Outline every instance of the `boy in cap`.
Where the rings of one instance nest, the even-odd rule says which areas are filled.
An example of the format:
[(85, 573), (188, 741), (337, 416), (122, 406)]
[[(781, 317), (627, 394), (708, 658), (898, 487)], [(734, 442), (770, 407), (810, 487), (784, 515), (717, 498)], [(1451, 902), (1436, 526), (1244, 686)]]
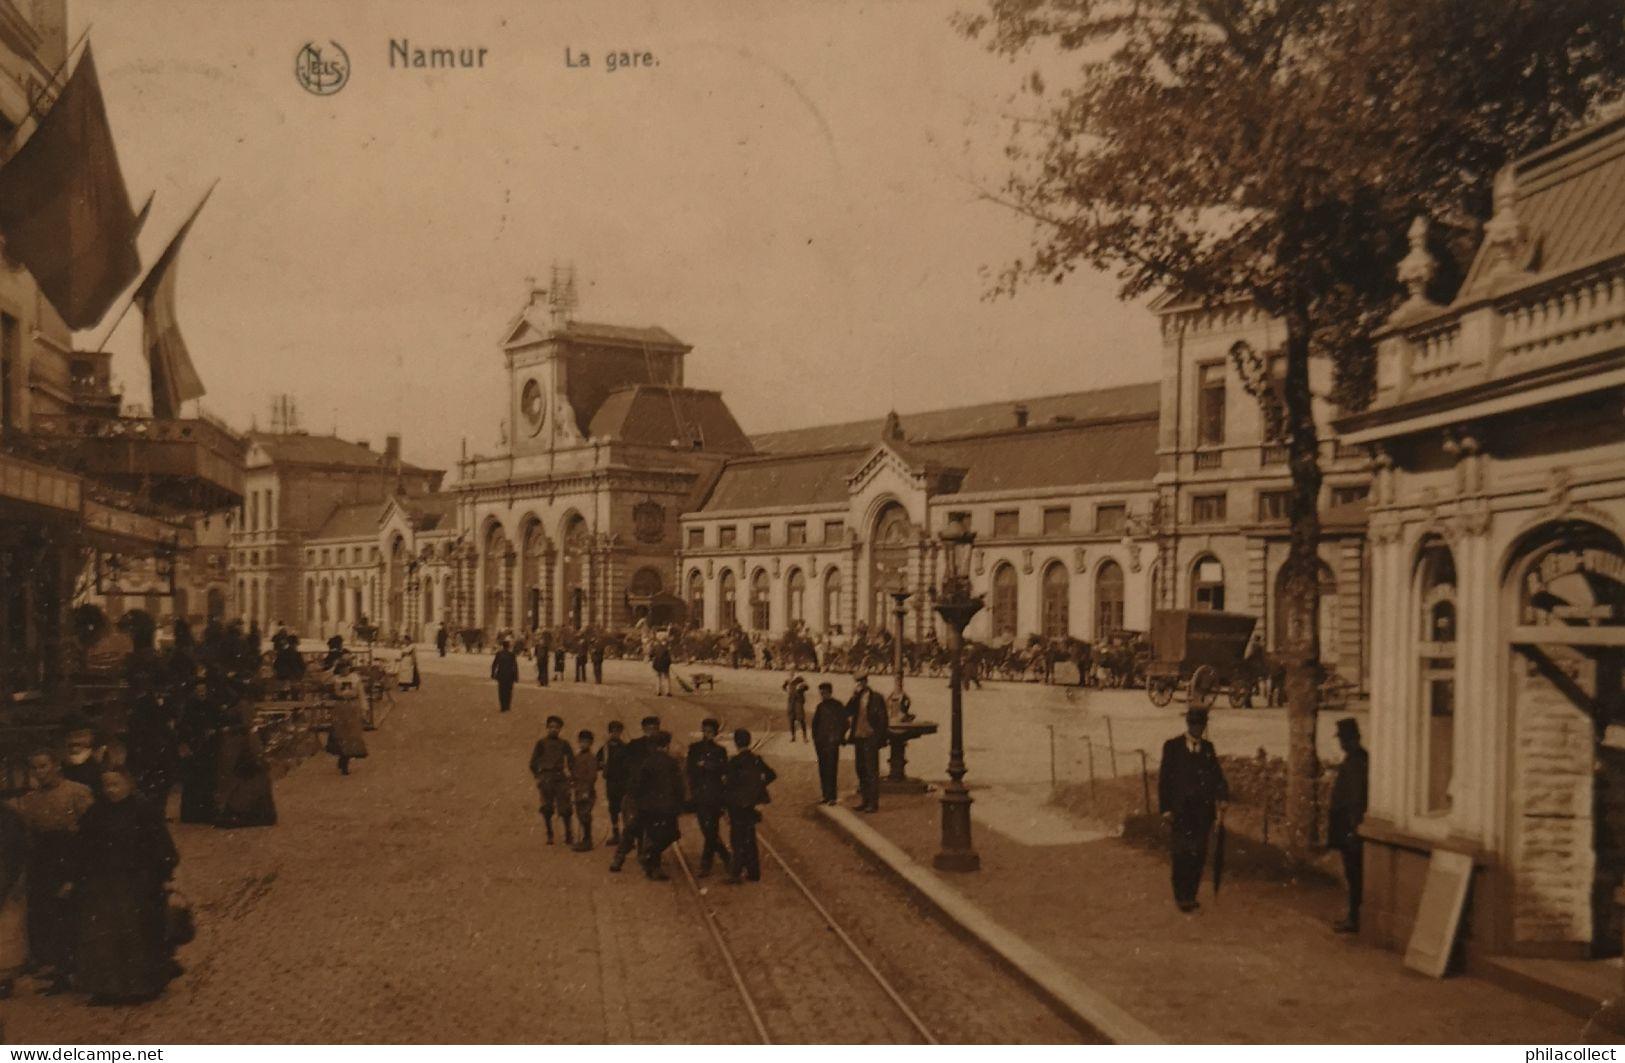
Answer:
[(1328, 844), (1341, 853), (1348, 890), (1347, 917), (1334, 923), (1333, 928), (1338, 933), (1358, 932), (1363, 892), (1363, 844), (1358, 831), (1368, 805), (1369, 754), (1363, 749), (1357, 721), (1350, 716), (1336, 721), (1336, 735), (1345, 755), (1333, 785), (1329, 806)]
[(611, 832), (606, 842), (606, 846), (617, 846), (620, 841), (621, 808), (626, 789), (627, 771), (624, 759), (627, 745), (623, 737), (624, 726), (619, 720), (610, 720), (607, 725), (608, 736), (605, 743), (597, 752), (597, 767), (604, 780), (607, 810)]
[(756, 806), (769, 800), (768, 787), (776, 778), (774, 771), (750, 749), (752, 737), (749, 731), (741, 728), (734, 732), (734, 743), (738, 752), (728, 763), (724, 777), (724, 802), (727, 807), (733, 853), (728, 883), (739, 884), (742, 875), (758, 882), (761, 876), (755, 824), (762, 818)]
[(593, 731), (583, 729), (578, 732), (578, 748), (571, 762), (570, 777), (571, 791), (576, 817), (580, 825), (580, 839), (573, 847), (573, 851), (584, 852), (592, 850), (592, 810), (595, 802), (598, 773), (598, 761), (592, 750), (594, 738)]
[(535, 745), (530, 761), (530, 770), (536, 781), (541, 800), (540, 812), (544, 818), (547, 844), (554, 844), (553, 817), (556, 809), (562, 819), (566, 844), (573, 844), (572, 803), (570, 780), (574, 759), (567, 741), (560, 736), (564, 721), (559, 716), (551, 715), (546, 720), (546, 734)]
[(1209, 834), (1220, 811), (1228, 804), (1229, 791), (1213, 745), (1205, 737), (1209, 710), (1194, 707), (1185, 712), (1186, 732), (1164, 743), (1158, 781), (1159, 807), (1164, 824), (1170, 831), (1172, 887), (1177, 906), (1185, 913), (1199, 908), (1197, 894), (1206, 860)]
[(832, 805), (837, 804), (838, 768), (840, 746), (844, 743), (850, 723), (845, 706), (833, 697), (833, 685), (826, 681), (817, 685), (820, 699), (813, 712), (811, 734), (817, 758), (823, 804)]
[(720, 857), (725, 867), (730, 863), (729, 849), (720, 841), (719, 828), (723, 805), (723, 776), (729, 760), (727, 751), (715, 740), (721, 728), (716, 719), (705, 719), (702, 723), (702, 739), (688, 748), (686, 760), (687, 783), (697, 822), (701, 830), (704, 842), (698, 875), (710, 875), (714, 857)]

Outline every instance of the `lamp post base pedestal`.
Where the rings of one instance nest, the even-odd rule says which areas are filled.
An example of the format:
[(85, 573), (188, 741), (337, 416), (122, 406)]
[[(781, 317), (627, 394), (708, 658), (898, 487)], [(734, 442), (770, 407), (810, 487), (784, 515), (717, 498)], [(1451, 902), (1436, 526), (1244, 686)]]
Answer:
[(943, 851), (935, 855), (933, 859), (933, 866), (939, 870), (959, 872), (969, 872), (979, 870), (980, 866), (979, 854), (974, 851)]

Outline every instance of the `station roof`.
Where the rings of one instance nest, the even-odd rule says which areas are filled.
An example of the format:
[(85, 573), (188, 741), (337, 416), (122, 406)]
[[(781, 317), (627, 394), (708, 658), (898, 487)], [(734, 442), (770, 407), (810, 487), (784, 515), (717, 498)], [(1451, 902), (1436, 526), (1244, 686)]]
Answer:
[(336, 506), (311, 538), (319, 540), (350, 539), (376, 535), (380, 516), (386, 503), (375, 502), (341, 503)]
[[(278, 433), (252, 431), (246, 434), (252, 444), (261, 448), (275, 464), (299, 464), (365, 468), (386, 468), (385, 454), (372, 450), (364, 444), (341, 439), (335, 435), (315, 435), (302, 432)], [(407, 472), (438, 472), (402, 461), (400, 467)]]
[[(1029, 426), (1042, 426), (1063, 418), (1079, 421), (1157, 413), (1160, 403), (1160, 384), (1155, 382), (901, 414), (900, 420), (909, 443), (916, 444), (947, 437), (992, 432), (1014, 428), (1016, 406), (1026, 406)], [(759, 453), (792, 453), (865, 446), (880, 438), (885, 423), (883, 417), (866, 420), (764, 433), (751, 436)]]
[(738, 424), (719, 392), (661, 385), (639, 384), (617, 389), (611, 392), (593, 416), (588, 430), (591, 436), (636, 445), (670, 447), (675, 440), (682, 449), (690, 449), (697, 440), (704, 451), (749, 454), (753, 449), (750, 441)]

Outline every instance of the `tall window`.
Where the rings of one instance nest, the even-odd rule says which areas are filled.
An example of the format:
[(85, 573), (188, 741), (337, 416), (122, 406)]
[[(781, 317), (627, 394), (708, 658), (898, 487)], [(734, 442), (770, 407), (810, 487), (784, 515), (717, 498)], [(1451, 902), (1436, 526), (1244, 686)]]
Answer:
[(1421, 704), (1425, 712), (1426, 788), (1422, 796), (1425, 812), (1445, 812), (1452, 807), (1451, 785), (1453, 777), (1454, 731), (1454, 680), (1456, 649), (1456, 575), (1451, 552), (1445, 544), (1435, 541), (1423, 548), (1418, 575), (1421, 614), (1418, 648)]
[(346, 618), (348, 596), (346, 579), (342, 577), (337, 580), (337, 607), (336, 620), (343, 622)]
[(1221, 446), (1225, 440), (1225, 408), (1226, 394), (1225, 365), (1222, 361), (1203, 365), (1198, 368), (1197, 427), (1197, 443), (1202, 446)]
[(249, 498), (249, 530), (254, 531), (259, 530), (260, 524), (259, 501), (259, 491), (250, 491)]
[(831, 568), (824, 574), (823, 591), (824, 615), (823, 620), (825, 631), (834, 631), (842, 625), (841, 599), (842, 589), (842, 577), (839, 569)]
[(793, 628), (805, 620), (805, 603), (806, 581), (803, 572), (798, 568), (790, 571), (786, 579), (786, 625)]
[(1225, 590), (1223, 565), (1219, 560), (1209, 555), (1197, 561), (1193, 569), (1192, 594), (1192, 608), (1198, 610), (1222, 611), (1225, 607)]
[(18, 319), (8, 314), (0, 313), (0, 431), (16, 428), (18, 415), (15, 409), (15, 392), (21, 379), (22, 370), (21, 365), (20, 330)]
[(1042, 582), (1042, 634), (1049, 639), (1066, 638), (1070, 633), (1070, 579), (1065, 566), (1059, 562), (1054, 562), (1045, 569)]
[(1109, 560), (1100, 565), (1095, 578), (1095, 624), (1094, 637), (1098, 639), (1123, 628), (1124, 618), (1125, 583), (1123, 570), (1117, 562)]
[(994, 570), (992, 581), (992, 618), (993, 636), (1016, 635), (1018, 619), (1018, 577), (1013, 565), (1006, 563)]
[(768, 575), (765, 570), (757, 569), (751, 578), (750, 595), (752, 629), (758, 631), (767, 631), (770, 625), (770, 583)]
[(737, 602), (737, 582), (734, 572), (730, 569), (723, 569), (719, 579), (719, 607), (718, 626), (720, 630), (728, 630), (738, 625)]
[(699, 569), (690, 570), (687, 581), (687, 594), (689, 613), (689, 625), (694, 626), (703, 625), (705, 620), (705, 604), (704, 577)]

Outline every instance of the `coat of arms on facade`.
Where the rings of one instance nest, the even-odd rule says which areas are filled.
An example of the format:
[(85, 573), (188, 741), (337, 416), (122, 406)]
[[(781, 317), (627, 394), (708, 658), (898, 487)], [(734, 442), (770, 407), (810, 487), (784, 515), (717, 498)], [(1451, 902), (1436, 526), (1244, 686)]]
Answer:
[(647, 500), (634, 506), (632, 511), (634, 532), (638, 541), (645, 543), (658, 543), (664, 538), (665, 524), (665, 510), (661, 505), (651, 500)]

